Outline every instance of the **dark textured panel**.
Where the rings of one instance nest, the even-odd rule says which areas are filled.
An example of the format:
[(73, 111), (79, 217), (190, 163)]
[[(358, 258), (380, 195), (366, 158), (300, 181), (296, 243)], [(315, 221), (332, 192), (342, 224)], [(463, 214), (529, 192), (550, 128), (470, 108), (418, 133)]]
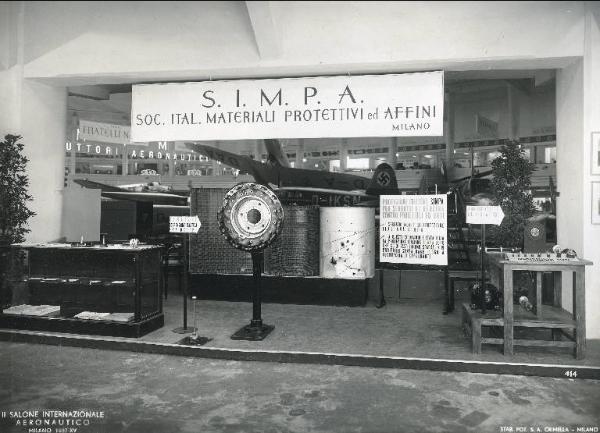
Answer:
[(250, 254), (233, 248), (225, 239), (218, 228), (217, 213), (221, 206), (227, 189), (221, 188), (201, 188), (191, 190), (191, 215), (198, 215), (201, 222), (201, 227), (198, 233), (190, 235), (190, 245), (189, 268), (191, 273), (252, 274), (252, 263)]
[[(349, 280), (296, 277), (285, 277), (263, 276), (261, 283), (261, 295), (263, 302), (318, 305), (355, 306), (365, 306), (367, 298), (368, 280)], [(201, 299), (232, 301), (250, 301), (253, 291), (253, 281), (252, 276), (240, 275), (197, 274), (190, 277), (190, 294)]]
[(278, 276), (319, 276), (319, 229), (320, 219), (318, 206), (295, 206), (285, 205), (284, 210), (285, 219), (282, 233), (272, 245), (265, 250), (265, 273)]

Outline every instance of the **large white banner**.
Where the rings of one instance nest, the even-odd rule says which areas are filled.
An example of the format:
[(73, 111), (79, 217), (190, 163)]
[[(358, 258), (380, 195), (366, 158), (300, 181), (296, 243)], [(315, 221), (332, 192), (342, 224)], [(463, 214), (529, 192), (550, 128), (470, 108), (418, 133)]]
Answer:
[(434, 265), (448, 265), (447, 240), (447, 217), (446, 194), (437, 195), (388, 195), (380, 196), (380, 262)]
[(443, 136), (444, 75), (442, 71), (435, 72), (380, 75), (222, 81), (134, 85), (132, 92), (131, 132), (133, 141), (229, 140), (240, 139), (342, 137)]

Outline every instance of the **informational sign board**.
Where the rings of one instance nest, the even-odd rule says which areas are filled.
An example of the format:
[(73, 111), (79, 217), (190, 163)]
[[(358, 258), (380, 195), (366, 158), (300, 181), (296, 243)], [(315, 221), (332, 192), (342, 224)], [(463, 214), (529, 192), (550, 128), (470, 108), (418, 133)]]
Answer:
[(436, 195), (380, 195), (380, 262), (431, 265), (448, 265), (447, 238), (447, 206), (445, 193)]
[(500, 225), (505, 215), (504, 214), (500, 206), (466, 206), (466, 220), (467, 224), (485, 224)]
[(198, 233), (201, 226), (201, 223), (198, 216), (169, 216), (169, 233)]
[(125, 144), (130, 143), (130, 127), (123, 125), (105, 123), (83, 120), (79, 120), (79, 130), (78, 139), (83, 140), (87, 140), (104, 143)]
[(162, 141), (259, 139), (274, 138), (354, 137), (443, 136), (444, 78), (443, 70), (435, 72), (377, 75), (319, 77), (151, 84), (133, 85), (132, 92), (131, 135), (134, 142)]

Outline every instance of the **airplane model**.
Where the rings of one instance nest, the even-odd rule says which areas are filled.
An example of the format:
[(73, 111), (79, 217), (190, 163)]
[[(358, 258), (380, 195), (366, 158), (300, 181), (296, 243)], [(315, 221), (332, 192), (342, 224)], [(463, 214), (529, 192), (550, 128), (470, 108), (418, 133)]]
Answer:
[(275, 191), (288, 199), (305, 195), (314, 194), (320, 197), (320, 201), (325, 197), (329, 197), (328, 204), (351, 205), (368, 205), (366, 201), (377, 201), (380, 194), (399, 194), (395, 173), (391, 166), (385, 163), (379, 165), (371, 179), (361, 176), (349, 174), (297, 168), (292, 168), (277, 140), (264, 140), (269, 155), (266, 163), (254, 160), (247, 156), (239, 155), (209, 146), (195, 143), (186, 143), (187, 147), (198, 153), (237, 169), (254, 177), (256, 182), (267, 186), (274, 186)]
[(101, 189), (101, 195), (108, 198), (146, 202), (151, 202), (155, 205), (163, 205), (188, 206), (188, 194), (182, 195), (174, 193), (171, 187), (154, 182), (114, 186), (109, 185), (85, 179), (74, 179), (74, 182), (86, 188), (95, 189)]

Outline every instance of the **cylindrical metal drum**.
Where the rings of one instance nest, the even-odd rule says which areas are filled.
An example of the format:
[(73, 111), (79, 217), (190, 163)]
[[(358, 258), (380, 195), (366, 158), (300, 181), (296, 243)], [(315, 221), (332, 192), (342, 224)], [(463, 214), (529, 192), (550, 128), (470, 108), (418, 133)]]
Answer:
[(321, 207), (320, 212), (320, 276), (324, 278), (355, 279), (373, 278), (375, 267), (375, 209), (359, 207)]

